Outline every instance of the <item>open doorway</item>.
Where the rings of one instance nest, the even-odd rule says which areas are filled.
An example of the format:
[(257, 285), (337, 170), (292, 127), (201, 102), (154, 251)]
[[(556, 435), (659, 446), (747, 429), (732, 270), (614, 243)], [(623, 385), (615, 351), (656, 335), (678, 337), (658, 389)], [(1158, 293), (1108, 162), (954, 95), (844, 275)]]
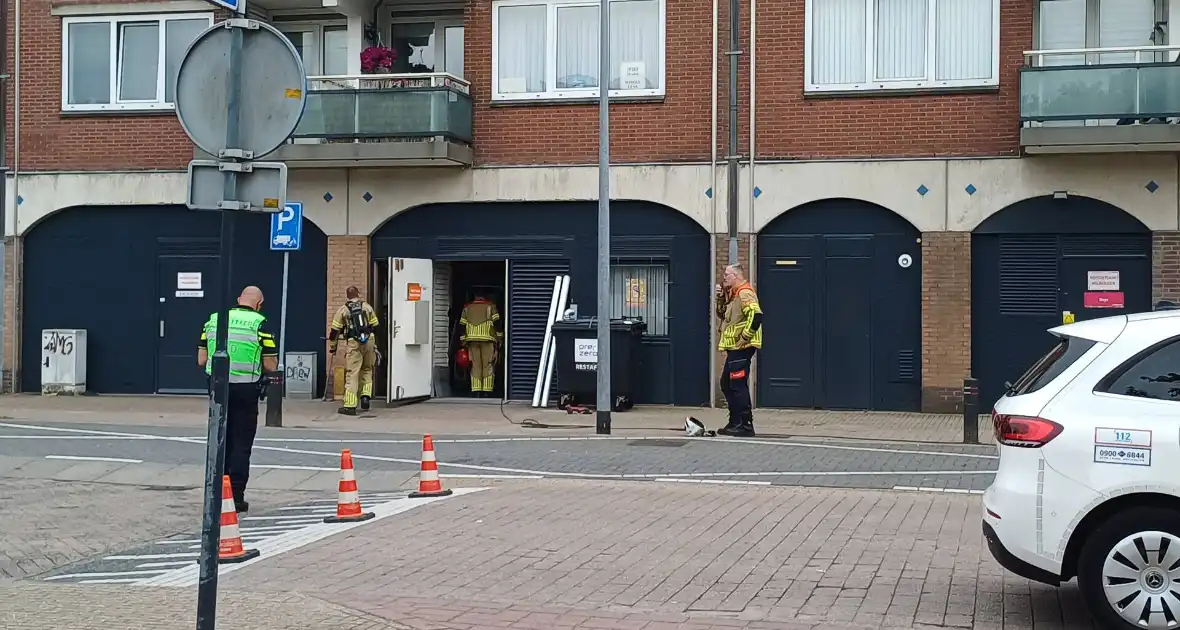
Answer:
[(435, 329), (435, 345), (446, 349), (447, 368), (445, 374), (436, 373), (435, 391), (437, 396), (444, 397), (503, 400), (505, 388), (505, 350), (502, 344), (493, 367), (494, 375), (491, 392), (475, 392), (472, 387), (471, 370), (461, 369), (456, 365), (455, 356), (461, 345), (460, 338), (464, 333), (464, 327), (460, 323), (464, 307), (479, 297), (494, 304), (501, 318), (494, 326), (500, 334), (507, 334), (508, 305), (506, 299), (506, 283), (507, 261), (454, 261), (436, 263), (436, 275), (437, 291), (440, 295), (444, 289), (443, 283), (438, 281), (439, 277), (445, 275), (449, 281), (448, 302), (444, 330)]

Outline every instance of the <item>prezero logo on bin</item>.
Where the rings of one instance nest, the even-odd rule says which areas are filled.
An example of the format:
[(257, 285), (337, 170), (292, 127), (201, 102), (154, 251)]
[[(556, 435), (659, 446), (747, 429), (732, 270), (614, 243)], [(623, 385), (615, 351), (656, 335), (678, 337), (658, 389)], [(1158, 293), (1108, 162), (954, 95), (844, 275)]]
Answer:
[[(597, 339), (575, 339), (574, 358), (576, 364), (597, 364)], [(579, 366), (578, 369), (594, 369), (590, 367), (583, 367)]]

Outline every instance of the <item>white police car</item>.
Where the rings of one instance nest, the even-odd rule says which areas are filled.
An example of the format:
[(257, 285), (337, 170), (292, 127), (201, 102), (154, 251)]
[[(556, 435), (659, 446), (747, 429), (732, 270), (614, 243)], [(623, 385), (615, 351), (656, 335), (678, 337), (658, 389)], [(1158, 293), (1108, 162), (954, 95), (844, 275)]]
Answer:
[(1057, 345), (1025, 373), (995, 405), (992, 417), (1000, 458), (996, 479), (983, 496), (983, 530), (992, 553), (1001, 564), (1018, 575), (1055, 586), (1076, 577), (1084, 599), (1103, 628), (1180, 628), (1180, 309), (1103, 318), (1066, 325), (1049, 330), (1059, 339)]

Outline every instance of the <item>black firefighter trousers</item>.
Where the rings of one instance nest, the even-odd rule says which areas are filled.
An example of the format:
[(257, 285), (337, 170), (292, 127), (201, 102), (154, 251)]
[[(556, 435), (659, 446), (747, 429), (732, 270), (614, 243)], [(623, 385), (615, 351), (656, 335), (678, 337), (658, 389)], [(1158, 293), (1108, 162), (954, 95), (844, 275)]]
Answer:
[(752, 425), (752, 405), (749, 384), (749, 374), (752, 360), (758, 349), (751, 347), (728, 351), (720, 379), (720, 384), (727, 403), (730, 428), (748, 425)]

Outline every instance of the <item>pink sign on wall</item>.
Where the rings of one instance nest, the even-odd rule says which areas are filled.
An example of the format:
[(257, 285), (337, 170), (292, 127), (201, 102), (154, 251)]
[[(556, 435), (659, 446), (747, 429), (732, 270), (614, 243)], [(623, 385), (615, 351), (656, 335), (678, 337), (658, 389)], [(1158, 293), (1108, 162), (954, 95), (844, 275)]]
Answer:
[(1083, 301), (1084, 308), (1125, 308), (1124, 292), (1084, 292)]

